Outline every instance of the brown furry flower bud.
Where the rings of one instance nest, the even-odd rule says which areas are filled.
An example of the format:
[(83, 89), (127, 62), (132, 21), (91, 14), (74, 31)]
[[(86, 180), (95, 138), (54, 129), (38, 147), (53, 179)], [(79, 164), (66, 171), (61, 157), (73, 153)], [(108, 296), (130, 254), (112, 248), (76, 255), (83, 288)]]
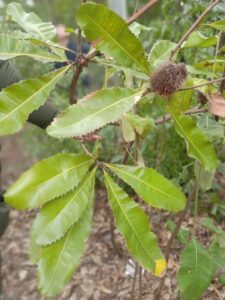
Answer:
[(187, 77), (187, 71), (184, 64), (182, 63), (176, 64), (169, 62), (165, 62), (167, 63), (162, 64), (159, 68), (154, 71), (150, 79), (151, 89), (151, 90), (159, 95), (164, 97), (168, 96), (177, 91), (178, 87), (179, 89)]

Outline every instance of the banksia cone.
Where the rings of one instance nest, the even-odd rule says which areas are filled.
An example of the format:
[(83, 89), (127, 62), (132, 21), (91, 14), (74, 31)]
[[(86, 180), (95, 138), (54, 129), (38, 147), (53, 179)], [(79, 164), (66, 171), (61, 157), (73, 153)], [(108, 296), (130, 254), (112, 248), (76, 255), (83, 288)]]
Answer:
[(167, 63), (162, 64), (158, 69), (154, 71), (150, 79), (151, 89), (151, 90), (159, 95), (164, 97), (169, 96), (173, 93), (177, 91), (178, 87), (179, 89), (187, 77), (187, 71), (184, 64), (182, 63), (176, 64), (169, 62), (165, 62)]

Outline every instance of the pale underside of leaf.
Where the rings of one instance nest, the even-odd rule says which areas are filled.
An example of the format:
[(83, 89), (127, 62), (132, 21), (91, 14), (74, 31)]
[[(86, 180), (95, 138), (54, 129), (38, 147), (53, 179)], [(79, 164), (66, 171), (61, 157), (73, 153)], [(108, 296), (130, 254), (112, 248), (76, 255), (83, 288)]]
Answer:
[(22, 81), (18, 83), (12, 85), (4, 89), (0, 93), (0, 135), (6, 135), (14, 133), (18, 131), (22, 128), (29, 116), (31, 112), (37, 109), (46, 102), (49, 95), (51, 91), (54, 87), (57, 82), (68, 70), (69, 66), (60, 69), (44, 75), (35, 79), (31, 79)]
[(8, 17), (19, 25), (27, 32), (35, 37), (40, 38), (45, 41), (46, 40), (52, 40), (56, 35), (56, 31), (55, 27), (52, 23), (48, 22), (43, 22), (36, 14), (32, 12), (30, 13), (26, 13), (23, 9), (23, 7), (19, 4), (20, 3), (10, 2), (7, 8), (7, 15)]
[(6, 60), (11, 59), (16, 57), (25, 56), (32, 58), (39, 61), (43, 63), (56, 62), (64, 62), (68, 60), (52, 53), (49, 53), (47, 49), (43, 50), (39, 47), (35, 45), (30, 41), (23, 40), (19, 40), (14, 38), (9, 35), (1, 34), (0, 37), (0, 60)]
[(120, 119), (122, 115), (132, 109), (133, 106), (140, 100), (144, 90), (140, 89), (136, 90), (124, 88), (110, 88), (101, 90), (94, 94), (94, 96), (87, 100), (81, 100), (77, 104), (70, 107), (58, 117), (55, 120), (47, 129), (48, 134), (54, 137), (62, 138), (76, 136), (80, 136), (85, 135), (94, 131), (108, 124), (116, 121)]

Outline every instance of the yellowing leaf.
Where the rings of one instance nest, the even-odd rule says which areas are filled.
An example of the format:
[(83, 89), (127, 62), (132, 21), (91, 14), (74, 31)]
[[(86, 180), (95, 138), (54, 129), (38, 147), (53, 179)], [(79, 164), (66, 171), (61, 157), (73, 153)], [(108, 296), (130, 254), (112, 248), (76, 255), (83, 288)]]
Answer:
[(155, 261), (155, 270), (154, 275), (158, 277), (160, 277), (165, 270), (167, 265), (166, 260), (164, 259), (159, 259)]

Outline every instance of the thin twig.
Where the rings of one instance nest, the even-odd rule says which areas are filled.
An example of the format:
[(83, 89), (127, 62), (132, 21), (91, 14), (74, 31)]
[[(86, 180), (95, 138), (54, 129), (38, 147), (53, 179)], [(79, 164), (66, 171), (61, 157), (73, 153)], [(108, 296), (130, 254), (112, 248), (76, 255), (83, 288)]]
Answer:
[(216, 61), (217, 57), (219, 54), (220, 45), (221, 35), (221, 31), (218, 36), (216, 47), (215, 55), (214, 58), (213, 71), (214, 77), (215, 75)]
[(126, 143), (126, 147), (124, 155), (122, 162), (123, 164), (127, 164), (126, 163), (128, 160), (130, 156), (131, 160), (133, 160), (133, 158), (132, 158), (130, 153), (133, 143), (134, 142), (128, 142), (130, 143)]
[[(208, 112), (208, 109), (206, 108), (194, 108), (189, 110), (183, 113), (186, 115), (191, 115), (195, 114)], [(160, 125), (165, 123), (166, 122), (171, 120), (171, 116), (170, 114), (166, 114), (166, 115), (162, 117), (155, 121), (155, 125)]]
[(200, 87), (201, 87), (213, 84), (219, 82), (220, 82), (225, 80), (225, 75), (224, 77), (217, 79), (206, 82), (195, 86), (188, 87), (184, 87), (177, 90), (177, 92), (182, 91), (196, 89)]
[(221, 82), (219, 87), (219, 91), (222, 95), (225, 88), (225, 68), (224, 66), (223, 76), (222, 74)]
[[(77, 56), (83, 55), (82, 54), (82, 34), (80, 26), (78, 28), (77, 46)], [(81, 0), (81, 3), (84, 4), (86, 3), (86, 0)]]
[[(80, 26), (78, 28), (77, 47), (77, 55), (76, 66), (76, 70), (74, 73), (71, 84), (69, 96), (70, 102), (71, 105), (76, 103), (77, 101), (75, 97), (75, 92), (78, 81), (83, 69), (83, 62), (85, 66), (85, 60), (81, 62), (80, 59), (80, 58), (82, 55), (82, 34)], [(81, 0), (82, 5), (83, 4), (86, 3), (86, 0)]]
[(176, 47), (172, 50), (170, 58), (171, 60), (172, 58), (180, 48), (183, 43), (189, 36), (198, 26), (200, 23), (204, 18), (212, 9), (212, 8), (218, 4), (221, 0), (216, 0), (212, 2), (199, 17), (195, 22), (182, 37), (178, 43), (177, 43)]
[(131, 295), (131, 299), (134, 300), (135, 298), (134, 291), (135, 293), (135, 285), (137, 277), (138, 269), (138, 263), (135, 263), (135, 271), (133, 280), (132, 285)]
[[(165, 252), (165, 258), (167, 262), (168, 262), (170, 255), (171, 249), (173, 242), (177, 235), (179, 231), (183, 221), (187, 213), (196, 194), (196, 191), (198, 187), (197, 182), (195, 182), (195, 185), (193, 190), (190, 194), (187, 201), (185, 209), (182, 212), (179, 218), (175, 228), (168, 242)], [(165, 274), (165, 276), (161, 278), (157, 289), (155, 292), (155, 295), (154, 300), (157, 300), (161, 299), (160, 297), (164, 284), (166, 276)]]
[(142, 282), (142, 268), (143, 267), (139, 266), (139, 300), (142, 300), (143, 293)]
[(157, 0), (151, 0), (139, 10), (131, 17), (127, 20), (127, 24), (129, 25), (138, 19), (149, 10), (159, 1)]
[(198, 164), (199, 169), (198, 173), (196, 177), (196, 191), (194, 199), (194, 221), (192, 233), (192, 236), (195, 236), (198, 223), (198, 215), (199, 199), (199, 192), (200, 180), (201, 176), (202, 168), (201, 164)]
[(115, 239), (115, 235), (114, 228), (115, 228), (114, 223), (114, 218), (112, 214), (110, 216), (110, 234), (113, 248), (114, 252), (120, 257), (121, 257), (121, 254), (117, 247)]
[(83, 67), (78, 65), (76, 66), (76, 70), (73, 76), (71, 84), (69, 96), (70, 102), (71, 105), (76, 103), (77, 101), (74, 94), (75, 94), (76, 87), (78, 82), (79, 77), (82, 72)]
[(80, 26), (78, 28), (77, 46), (77, 56), (80, 56), (82, 53), (82, 45), (81, 44), (82, 34)]

